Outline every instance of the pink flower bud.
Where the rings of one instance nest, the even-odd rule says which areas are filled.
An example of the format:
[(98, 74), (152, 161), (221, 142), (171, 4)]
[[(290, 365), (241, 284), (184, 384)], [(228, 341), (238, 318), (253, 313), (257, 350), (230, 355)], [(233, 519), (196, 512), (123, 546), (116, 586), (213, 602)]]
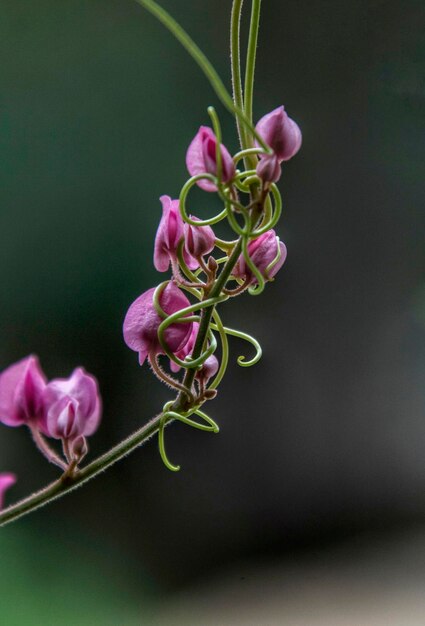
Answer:
[(217, 358), (212, 353), (205, 361), (201, 369), (196, 372), (196, 378), (202, 382), (206, 385), (211, 377), (213, 377), (217, 372), (219, 367), (219, 363)]
[(279, 162), (275, 154), (270, 155), (264, 155), (259, 161), (257, 165), (256, 172), (260, 179), (264, 182), (275, 183), (280, 179), (281, 173), (281, 167)]
[(256, 126), (256, 131), (273, 151), (279, 162), (288, 160), (296, 154), (301, 147), (302, 139), (301, 131), (296, 122), (289, 118), (282, 105), (260, 119)]
[[(164, 272), (168, 270), (170, 264), (170, 260), (176, 259), (177, 253), (178, 245), (184, 235), (184, 224), (180, 213), (178, 200), (172, 200), (167, 194), (160, 197), (163, 208), (163, 214), (156, 235), (154, 247), (154, 265), (157, 271)], [(186, 264), (191, 269), (196, 269), (199, 265), (196, 261), (187, 254), (184, 254)]]
[(80, 435), (73, 441), (71, 447), (70, 451), (73, 458), (79, 461), (87, 455), (88, 449), (87, 443), (85, 437)]
[[(195, 226), (185, 223), (184, 225), (185, 247), (188, 254), (196, 259), (209, 253), (212, 251), (215, 245), (215, 236), (214, 232), (210, 226)], [(191, 216), (191, 220), (198, 221), (198, 218)]]
[(11, 473), (0, 473), (0, 511), (2, 510), (4, 502), (4, 495), (7, 489), (9, 489), (16, 481), (16, 476)]
[[(210, 355), (204, 363), (201, 369), (197, 371), (196, 378), (206, 384), (211, 377), (218, 371), (219, 364), (215, 355)], [(198, 333), (199, 327), (199, 322), (194, 322), (191, 333), (187, 342), (183, 348), (176, 353), (176, 356), (183, 361), (187, 356), (192, 355)], [(181, 369), (179, 365), (170, 360), (170, 368), (175, 373)]]
[[(248, 253), (253, 263), (259, 270), (266, 280), (270, 280), (275, 276), (286, 260), (287, 252), (285, 244), (279, 241), (274, 230), (272, 229), (248, 243)], [(232, 273), (235, 277), (248, 280), (251, 284), (258, 283), (246, 263), (244, 256), (242, 254), (238, 260)], [(280, 257), (270, 270), (267, 271), (267, 267), (276, 259), (278, 252), (278, 244), (280, 248)]]
[[(217, 140), (212, 128), (201, 126), (188, 148), (186, 156), (186, 162), (187, 168), (191, 176), (207, 173), (218, 177), (218, 171), (216, 155)], [(235, 175), (235, 166), (232, 158), (225, 146), (221, 143), (220, 147), (221, 161), (221, 178), (222, 182), (226, 183), (232, 180)], [(210, 180), (202, 179), (197, 182), (199, 187), (206, 191), (212, 192), (218, 189)]]
[(78, 437), (92, 435), (98, 427), (101, 416), (101, 401), (97, 381), (94, 376), (87, 373), (82, 367), (76, 368), (68, 379), (54, 379), (47, 384), (44, 395), (44, 401), (45, 409), (43, 419), (41, 423), (41, 428), (46, 435), (58, 439), (74, 440)]
[[(186, 343), (180, 350), (175, 353), (175, 356), (181, 360), (184, 360), (187, 356), (191, 355), (195, 344), (199, 328), (199, 322), (193, 322), (191, 331)], [(170, 367), (173, 372), (176, 373), (181, 369), (174, 361), (170, 360)]]
[[(155, 288), (151, 288), (138, 297), (131, 305), (126, 315), (123, 326), (124, 341), (129, 348), (139, 353), (139, 362), (141, 366), (148, 355), (152, 356), (164, 353), (158, 338), (158, 328), (163, 320), (156, 311), (153, 300)], [(190, 305), (189, 301), (182, 291), (171, 281), (161, 293), (159, 300), (160, 305), (164, 312), (170, 315)], [(182, 349), (188, 341), (192, 328), (192, 322), (188, 323), (175, 323), (170, 325), (165, 332), (165, 340), (170, 350), (175, 353)]]
[(46, 384), (46, 378), (42, 371), (37, 356), (31, 355), (10, 366), (0, 374), (0, 421), (6, 425), (15, 427), (32, 422), (33, 424), (37, 422), (41, 416), (43, 408), (43, 394)]

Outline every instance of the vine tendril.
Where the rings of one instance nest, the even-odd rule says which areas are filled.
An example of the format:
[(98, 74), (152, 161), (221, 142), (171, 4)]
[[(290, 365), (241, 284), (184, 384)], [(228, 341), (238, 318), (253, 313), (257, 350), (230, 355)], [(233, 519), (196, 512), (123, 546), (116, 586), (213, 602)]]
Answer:
[[(164, 431), (167, 422), (173, 420), (177, 420), (187, 425), (200, 430), (217, 433), (219, 432), (219, 428), (215, 421), (198, 408), (194, 408), (190, 411), (185, 413), (181, 413), (171, 410), (172, 402), (169, 402), (164, 406), (163, 413), (160, 419), (158, 437), (159, 449), (161, 458), (167, 468), (172, 471), (176, 472), (180, 470), (180, 465), (173, 465), (169, 460), (165, 450)], [(207, 423), (203, 424), (189, 418), (193, 415), (197, 415)]]
[(193, 226), (204, 226), (216, 224), (226, 218), (228, 210), (224, 209), (214, 217), (203, 220), (192, 220), (187, 213), (186, 204), (187, 196), (189, 192), (196, 184), (200, 180), (208, 180), (218, 187), (218, 181), (217, 177), (207, 173), (203, 174), (198, 174), (192, 177), (186, 182), (181, 191), (179, 200), (180, 212), (184, 221)]
[[(244, 340), (252, 344), (256, 351), (255, 356), (251, 359), (247, 361), (245, 356), (242, 355), (238, 357), (237, 361), (240, 366), (245, 367), (249, 367), (255, 365), (261, 359), (262, 355), (262, 350), (261, 346), (257, 340), (253, 337), (246, 333), (227, 327), (223, 327), (225, 334)], [(211, 325), (215, 330), (219, 330), (217, 323)]]

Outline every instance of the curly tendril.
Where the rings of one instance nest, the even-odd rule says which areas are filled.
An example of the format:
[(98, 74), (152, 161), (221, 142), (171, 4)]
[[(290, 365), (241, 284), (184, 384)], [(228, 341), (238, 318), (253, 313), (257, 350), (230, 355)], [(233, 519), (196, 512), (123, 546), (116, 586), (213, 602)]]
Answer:
[(193, 187), (196, 186), (197, 182), (201, 180), (207, 180), (218, 186), (218, 181), (217, 177), (210, 174), (206, 173), (204, 174), (198, 174), (192, 177), (186, 182), (181, 191), (179, 199), (181, 215), (184, 221), (193, 226), (204, 226), (216, 224), (226, 218), (227, 214), (226, 208), (224, 209), (214, 217), (203, 220), (192, 220), (187, 213), (186, 204), (188, 194)]
[[(168, 402), (163, 409), (163, 413), (160, 419), (158, 437), (159, 449), (162, 461), (167, 468), (171, 471), (176, 472), (180, 470), (180, 466), (172, 464), (169, 460), (165, 450), (164, 431), (166, 424), (173, 420), (177, 420), (196, 429), (204, 431), (217, 433), (219, 432), (219, 428), (215, 421), (198, 408), (194, 408), (190, 411), (183, 413), (181, 413), (171, 410), (173, 402)], [(196, 415), (207, 423), (200, 423), (189, 418), (193, 415)]]
[[(240, 366), (245, 367), (250, 367), (256, 364), (261, 359), (262, 355), (262, 350), (261, 346), (257, 340), (253, 337), (246, 333), (233, 329), (226, 327), (222, 327), (224, 334), (236, 337), (244, 340), (252, 344), (256, 351), (255, 356), (251, 359), (247, 361), (245, 356), (242, 355), (237, 358), (237, 362)], [(216, 323), (211, 325), (214, 329), (220, 331), (219, 326), (216, 319)]]

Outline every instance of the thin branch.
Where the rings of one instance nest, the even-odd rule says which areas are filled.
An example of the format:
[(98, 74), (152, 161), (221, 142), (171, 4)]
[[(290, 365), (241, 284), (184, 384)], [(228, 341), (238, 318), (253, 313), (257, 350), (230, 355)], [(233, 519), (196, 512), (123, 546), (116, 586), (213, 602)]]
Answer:
[(82, 469), (77, 471), (72, 477), (60, 478), (41, 490), (1, 511), (0, 516), (0, 526), (3, 526), (27, 514), (76, 489), (105, 470), (137, 448), (144, 444), (151, 436), (157, 432), (162, 414), (161, 413), (120, 443)]

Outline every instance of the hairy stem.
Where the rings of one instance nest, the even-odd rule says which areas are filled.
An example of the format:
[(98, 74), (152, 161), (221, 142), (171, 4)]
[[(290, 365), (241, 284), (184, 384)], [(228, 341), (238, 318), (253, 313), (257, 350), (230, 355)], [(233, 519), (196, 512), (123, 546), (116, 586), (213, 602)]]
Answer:
[(82, 469), (77, 471), (72, 477), (60, 478), (39, 491), (0, 512), (0, 527), (17, 519), (74, 490), (89, 480), (93, 478), (143, 444), (158, 430), (162, 414), (161, 413), (131, 435), (126, 439), (115, 446), (110, 450), (93, 461), (88, 465)]
[(243, 109), (236, 105), (217, 72), (209, 60), (193, 40), (170, 14), (153, 0), (136, 0), (136, 2), (142, 6), (154, 16), (168, 29), (187, 51), (201, 69), (210, 83), (218, 98), (229, 111), (236, 116), (239, 121), (246, 126), (249, 131), (254, 134), (259, 142), (266, 151), (267, 146), (262, 139), (256, 132)]
[[(233, 93), (233, 97), (235, 104), (239, 109), (244, 110), (244, 106), (241, 74), (240, 51), (240, 25), (243, 0), (234, 0), (232, 8), (231, 19), (231, 32), (230, 37), (231, 59), (231, 70)], [(237, 128), (240, 141), (241, 149), (245, 149), (247, 145), (246, 135), (244, 127), (236, 117)]]
[[(256, 55), (258, 38), (261, 4), (261, 0), (252, 0), (252, 5), (250, 27), (248, 46), (245, 79), (245, 89), (244, 110), (248, 119), (252, 124), (253, 110), (253, 102), (254, 82)], [(251, 145), (246, 147), (252, 147)]]
[[(208, 295), (209, 298), (214, 298), (220, 295), (241, 253), (242, 247), (242, 239), (240, 238), (227, 262), (224, 266), (212, 288)], [(211, 306), (203, 311), (199, 328), (194, 348), (192, 354), (192, 358), (195, 359), (199, 357), (203, 350), (215, 306)], [(172, 410), (177, 411), (187, 410), (187, 400), (185, 394), (180, 393), (173, 405)], [(184, 387), (191, 389), (196, 372), (195, 369), (188, 369), (183, 380)]]
[(30, 425), (30, 431), (34, 442), (39, 451), (43, 454), (48, 461), (54, 464), (63, 470), (66, 470), (68, 466), (66, 462), (60, 458), (58, 454), (50, 447), (38, 429), (34, 426)]

